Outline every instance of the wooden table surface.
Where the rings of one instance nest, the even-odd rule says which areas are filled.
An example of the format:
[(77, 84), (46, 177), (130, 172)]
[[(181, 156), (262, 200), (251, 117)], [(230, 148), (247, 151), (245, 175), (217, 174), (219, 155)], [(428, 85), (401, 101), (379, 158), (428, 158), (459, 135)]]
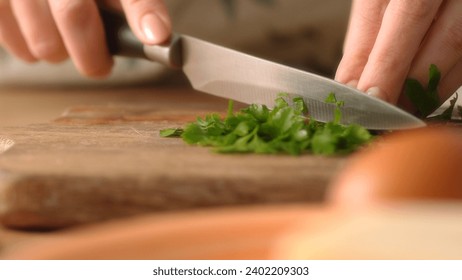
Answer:
[[(48, 230), (121, 217), (132, 216), (159, 210), (183, 210), (200, 207), (251, 204), (319, 202), (329, 181), (342, 165), (345, 158), (327, 158), (308, 156), (297, 158), (289, 156), (239, 156), (217, 155), (205, 148), (188, 146), (179, 139), (160, 139), (157, 134), (159, 129), (183, 125), (187, 122), (211, 112), (226, 112), (227, 100), (195, 92), (191, 88), (146, 87), (99, 88), (0, 88), (0, 136), (11, 138), (15, 143), (14, 149), (0, 155), (0, 168), (4, 173), (0, 197), (0, 219), (3, 225), (15, 228)], [(49, 236), (56, 233), (1, 228), (0, 233), (0, 250), (14, 243), (39, 236)], [(126, 149), (113, 157), (108, 155), (120, 148), (122, 144)], [(151, 168), (153, 157), (165, 163)], [(160, 184), (168, 184), (169, 188), (159, 188)], [(58, 198), (58, 205), (50, 201)], [(155, 199), (159, 192), (163, 197)], [(75, 182), (79, 183), (77, 192)]]
[[(3, 128), (8, 127), (17, 127), (35, 124), (40, 124), (49, 123), (58, 118), (69, 108), (76, 106), (89, 105), (96, 106), (119, 105), (130, 105), (134, 106), (148, 102), (152, 102), (157, 98), (153, 92), (159, 91), (149, 86), (142, 86), (133, 88), (92, 87), (77, 88), (57, 87), (41, 87), (37, 88), (25, 87), (0, 87), (0, 135)], [(51, 237), (60, 234), (60, 231), (53, 231), (21, 230), (8, 228), (0, 224), (0, 253), (19, 244), (44, 237)], [(169, 88), (164, 89), (173, 94), (187, 90), (186, 88), (181, 87)]]
[[(112, 235), (113, 229), (120, 230), (120, 234), (110, 238), (118, 247), (128, 249), (134, 241), (139, 246), (117, 257), (137, 256), (137, 249), (154, 248), (163, 242), (175, 244), (177, 239), (163, 234), (157, 241), (151, 238), (152, 234), (160, 234), (158, 225), (165, 226), (165, 232), (171, 232), (182, 241), (189, 230), (194, 230), (199, 244), (220, 245), (225, 240), (236, 242), (255, 240), (261, 230), (270, 231), (258, 246), (261, 253), (277, 240), (287, 227), (296, 226), (295, 234), (286, 238), (284, 248), (302, 248), (299, 244), (320, 249), (314, 258), (355, 258), (337, 248), (363, 248), (367, 253), (364, 258), (415, 258), (423, 255), (412, 251), (420, 240), (415, 239), (415, 228), (406, 225), (428, 225), (429, 212), (436, 226), (420, 239), (430, 240), (434, 247), (423, 246), (426, 255), (441, 258), (460, 258), (460, 250), (450, 244), (460, 244), (460, 235), (453, 234), (457, 222), (441, 222), (451, 217), (456, 221), (462, 212), (460, 204), (425, 205), (398, 213), (400, 220), (393, 211), (401, 208), (391, 207), (392, 212), (363, 213), (370, 222), (365, 223), (359, 218), (344, 217), (344, 213), (336, 211), (320, 220), (334, 224), (338, 231), (319, 232), (310, 237), (313, 215), (324, 211), (322, 202), (322, 194), (330, 180), (343, 165), (345, 158), (287, 157), (222, 156), (215, 155), (205, 148), (187, 146), (178, 139), (159, 142), (156, 131), (163, 127), (183, 124), (199, 115), (226, 110), (227, 101), (195, 92), (187, 88), (162, 88), (149, 86), (120, 88), (0, 88), (0, 136), (5, 135), (15, 141), (15, 147), (0, 155), (0, 213), (3, 219), (0, 228), (0, 255), (26, 257), (67, 256), (60, 245), (72, 243), (75, 256), (97, 256), (85, 254), (88, 246), (106, 250), (111, 244), (100, 244), (100, 240)], [(212, 164), (210, 172), (198, 172), (193, 160), (183, 166), (170, 159), (167, 152), (162, 155), (169, 166), (185, 168), (182, 183), (166, 196), (162, 204), (152, 204), (152, 200), (143, 196), (143, 191), (151, 189), (152, 185), (145, 183), (156, 178), (149, 167), (150, 159), (160, 147), (174, 148), (171, 155), (186, 162), (191, 155), (201, 156), (198, 167)], [(73, 189), (67, 194), (55, 184), (73, 182), (82, 174), (92, 186), (95, 200), (91, 200), (91, 191), (81, 196)], [(137, 188), (113, 192), (107, 190), (115, 174), (122, 174), (138, 183)], [(213, 187), (203, 192), (185, 192), (184, 183), (190, 174), (196, 177), (196, 182), (209, 182), (215, 180)], [(239, 174), (259, 174), (250, 185), (243, 187), (236, 183), (235, 176), (226, 177), (224, 187), (219, 184), (222, 176), (237, 169)], [(108, 160), (115, 144), (123, 143), (126, 151), (117, 155), (122, 159), (131, 161), (124, 166)], [(29, 179), (28, 184), (42, 182), (28, 190), (14, 180), (5, 182), (5, 174)], [(385, 237), (402, 245), (390, 256), (389, 248), (381, 245)], [(203, 221), (191, 229), (174, 226), (175, 219), (179, 221)], [(358, 236), (351, 245), (342, 243), (344, 236)], [(61, 192), (61, 204), (45, 199)], [(71, 160), (63, 160), (55, 157), (70, 150)], [(95, 185), (102, 173), (111, 179)], [(296, 258), (298, 253), (286, 252), (279, 256)], [(73, 195), (81, 198), (82, 205), (72, 203)], [(128, 198), (132, 199), (130, 208), (121, 208)], [(408, 215), (411, 223), (402, 223), (402, 215)], [(152, 208), (163, 204), (167, 213)], [(107, 228), (103, 225), (111, 218), (115, 223)], [(203, 234), (209, 234), (215, 243), (205, 240)], [(268, 172), (260, 171), (261, 167), (272, 168), (268, 178)], [(298, 225), (305, 222), (307, 227), (300, 232)], [(48, 254), (49, 245), (57, 245), (53, 252)], [(90, 224), (92, 229), (74, 232)], [(237, 232), (245, 224), (250, 231)], [(82, 215), (75, 215), (80, 210), (91, 209)], [(369, 243), (363, 244), (362, 236), (368, 236)], [(110, 201), (102, 208), (98, 208), (98, 203)], [(268, 257), (266, 253), (252, 256), (259, 258)], [(179, 247), (177, 257), (186, 252)], [(30, 159), (41, 158), (40, 165)], [(83, 135), (88, 135), (85, 141), (77, 139)], [(105, 154), (102, 158), (91, 157), (101, 153)], [(215, 221), (229, 218), (230, 223)], [(282, 178), (287, 185), (276, 184)], [(34, 229), (16, 228), (33, 225)], [(268, 218), (267, 214), (276, 215), (277, 219)], [(240, 243), (239, 249), (246, 249), (245, 244)], [(242, 160), (247, 165), (239, 170)], [(403, 231), (401, 235), (390, 235), (399, 231)], [(110, 251), (102, 252), (105, 259)], [(162, 176), (169, 175), (167, 167)], [(127, 226), (133, 226), (136, 232), (131, 231)], [(303, 257), (311, 249), (301, 252)], [(92, 165), (85, 162), (96, 159)], [(371, 246), (376, 246), (376, 251), (371, 251)], [(55, 178), (70, 178), (60, 181)], [(248, 206), (257, 206), (253, 211)], [(329, 256), (319, 252), (329, 252)], [(232, 230), (236, 235), (227, 233)]]
[[(100, 105), (115, 103), (138, 103), (142, 100), (152, 100), (152, 95), (148, 88), (139, 88), (130, 90), (130, 94), (127, 94), (127, 89), (81, 88), (58, 88), (0, 87), (0, 130), (5, 127), (23, 126), (38, 123), (47, 123), (57, 118), (68, 108), (73, 106), (85, 104)], [(0, 225), (0, 252), (19, 244), (45, 236), (53, 236), (57, 232), (28, 231), (11, 229)]]

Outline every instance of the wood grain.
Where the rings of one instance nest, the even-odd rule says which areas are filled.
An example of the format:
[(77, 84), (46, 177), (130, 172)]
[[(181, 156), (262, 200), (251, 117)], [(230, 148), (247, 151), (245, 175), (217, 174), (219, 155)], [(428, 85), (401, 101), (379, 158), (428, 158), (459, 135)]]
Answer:
[(327, 185), (344, 163), (344, 158), (332, 158), (309, 155), (298, 157), (279, 155), (231, 155), (215, 154), (206, 148), (189, 146), (180, 139), (168, 139), (159, 137), (159, 129), (182, 126), (187, 122), (210, 112), (225, 112), (226, 100), (186, 91), (173, 94), (167, 92), (159, 93), (147, 103), (92, 105), (74, 106), (54, 122), (1, 129), (0, 135), (14, 141), (14, 145), (0, 155), (0, 222), (5, 226), (17, 228), (57, 228), (158, 211), (167, 211), (229, 205), (268, 204), (300, 202), (318, 202), (322, 200)]

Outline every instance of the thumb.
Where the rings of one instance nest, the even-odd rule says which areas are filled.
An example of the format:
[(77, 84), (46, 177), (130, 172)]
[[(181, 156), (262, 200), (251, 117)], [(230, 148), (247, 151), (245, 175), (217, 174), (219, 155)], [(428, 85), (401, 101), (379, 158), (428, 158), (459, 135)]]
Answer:
[(167, 40), (171, 34), (171, 22), (166, 5), (163, 0), (121, 0), (122, 7), (125, 13), (128, 23), (135, 34), (144, 44), (159, 44)]

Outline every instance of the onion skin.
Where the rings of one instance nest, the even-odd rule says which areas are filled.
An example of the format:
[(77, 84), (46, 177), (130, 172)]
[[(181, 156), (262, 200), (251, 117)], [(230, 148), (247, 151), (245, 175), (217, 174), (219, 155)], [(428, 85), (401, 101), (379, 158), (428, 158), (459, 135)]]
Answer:
[(350, 208), (359, 208), (387, 202), (413, 200), (462, 200), (462, 128), (432, 127), (408, 131), (394, 132), (384, 136), (375, 143), (354, 155), (347, 163), (345, 167), (333, 181), (327, 193), (327, 201), (333, 205)]

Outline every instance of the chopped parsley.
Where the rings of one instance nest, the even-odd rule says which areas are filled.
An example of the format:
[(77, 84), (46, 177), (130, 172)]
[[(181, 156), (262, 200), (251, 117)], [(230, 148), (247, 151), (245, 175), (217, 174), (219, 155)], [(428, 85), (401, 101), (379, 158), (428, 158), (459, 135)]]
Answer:
[(332, 92), (325, 101), (335, 105), (334, 120), (327, 123), (322, 123), (309, 117), (307, 107), (303, 99), (295, 96), (290, 104), (287, 100), (287, 95), (282, 95), (275, 100), (275, 106), (271, 109), (264, 105), (258, 104), (253, 104), (237, 112), (233, 111), (233, 101), (229, 101), (227, 116), (223, 118), (218, 114), (210, 114), (186, 125), (184, 129), (178, 128), (162, 130), (159, 134), (164, 137), (180, 137), (188, 144), (213, 147), (214, 152), (225, 153), (288, 154), (297, 155), (308, 152), (323, 155), (333, 155), (350, 153), (370, 141), (372, 137), (368, 130), (356, 124), (344, 125), (340, 124), (342, 101), (338, 101)]
[(184, 130), (180, 128), (168, 128), (170, 129), (165, 129), (160, 131), (160, 136), (163, 137), (179, 137), (183, 134)]

